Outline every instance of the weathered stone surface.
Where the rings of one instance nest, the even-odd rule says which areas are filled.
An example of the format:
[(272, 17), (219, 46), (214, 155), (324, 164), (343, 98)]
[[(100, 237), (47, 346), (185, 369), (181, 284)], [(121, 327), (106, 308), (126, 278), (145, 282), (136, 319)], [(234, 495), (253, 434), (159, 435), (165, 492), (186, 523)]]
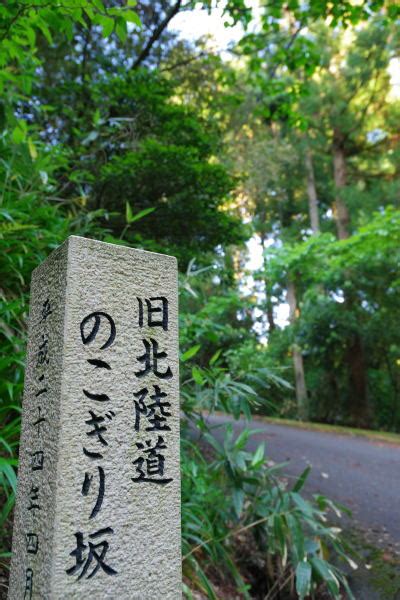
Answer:
[(33, 273), (32, 283), (29, 338), (23, 413), (17, 505), (14, 526), (13, 553), (9, 599), (65, 599), (176, 600), (181, 597), (179, 429), (177, 267), (173, 257), (113, 245), (72, 236)]

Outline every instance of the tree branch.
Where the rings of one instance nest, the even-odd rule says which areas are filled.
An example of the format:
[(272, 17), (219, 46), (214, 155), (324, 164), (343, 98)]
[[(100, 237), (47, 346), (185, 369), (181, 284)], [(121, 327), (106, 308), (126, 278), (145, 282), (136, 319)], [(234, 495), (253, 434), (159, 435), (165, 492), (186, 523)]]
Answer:
[(177, 62), (171, 65), (168, 65), (160, 69), (160, 72), (171, 71), (177, 68), (188, 65), (188, 64), (205, 56), (207, 56), (206, 52), (202, 51), (202, 52), (196, 55), (187, 58)]
[(147, 42), (132, 65), (132, 70), (137, 69), (142, 63), (149, 55), (151, 51), (153, 46), (160, 37), (164, 31), (167, 27), (169, 23), (173, 18), (179, 11), (181, 7), (182, 0), (176, 0), (178, 1), (174, 4), (169, 12), (167, 12), (164, 18), (161, 22), (155, 29)]

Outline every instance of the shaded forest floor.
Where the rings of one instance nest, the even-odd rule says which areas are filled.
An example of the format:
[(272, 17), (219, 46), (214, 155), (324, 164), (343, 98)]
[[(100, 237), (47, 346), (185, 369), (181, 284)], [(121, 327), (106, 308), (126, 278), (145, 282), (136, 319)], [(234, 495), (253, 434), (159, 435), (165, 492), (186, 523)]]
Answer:
[(351, 588), (355, 596), (356, 600), (400, 600), (400, 558), (399, 553), (389, 546), (386, 550), (382, 548), (382, 541), (376, 540), (376, 533), (358, 530), (354, 527), (346, 531), (345, 536), (348, 542), (354, 549), (358, 556), (356, 559), (358, 565), (358, 569), (352, 572), (348, 572), (348, 577)]

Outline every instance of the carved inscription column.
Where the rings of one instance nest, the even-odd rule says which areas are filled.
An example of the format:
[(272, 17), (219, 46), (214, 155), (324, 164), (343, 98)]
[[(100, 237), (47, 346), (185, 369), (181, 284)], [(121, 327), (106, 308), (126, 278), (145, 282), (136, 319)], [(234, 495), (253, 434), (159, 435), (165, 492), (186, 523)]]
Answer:
[(177, 268), (173, 257), (126, 248), (73, 236), (35, 271), (32, 282), (29, 342), (24, 403), (17, 505), (14, 528), (10, 599), (61, 599), (176, 600), (181, 596), (179, 428)]

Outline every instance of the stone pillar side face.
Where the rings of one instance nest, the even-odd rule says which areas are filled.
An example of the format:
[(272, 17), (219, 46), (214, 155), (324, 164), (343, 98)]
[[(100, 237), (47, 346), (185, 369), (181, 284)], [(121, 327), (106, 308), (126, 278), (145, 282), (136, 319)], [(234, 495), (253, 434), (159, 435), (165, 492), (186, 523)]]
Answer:
[(68, 249), (68, 291), (64, 335), (64, 364), (62, 380), (57, 475), (57, 489), (50, 599), (106, 598), (124, 600), (179, 599), (181, 594), (179, 426), (177, 268), (175, 258), (75, 237), (70, 237)]
[[(29, 338), (21, 443), (18, 494), (14, 529), (10, 600), (108, 599), (131, 600), (179, 599), (181, 595), (179, 426), (177, 266), (175, 258), (75, 237), (71, 238), (33, 273)], [(43, 452), (44, 462), (40, 464), (38, 452)]]
[(61, 381), (62, 372), (67, 258), (67, 244), (64, 244), (33, 272), (31, 286), (31, 296), (29, 320), (29, 334), (26, 365), (19, 461), (17, 495), (14, 522), (9, 595), (10, 600), (37, 598), (50, 598), (52, 553), (54, 532), (60, 407)]

